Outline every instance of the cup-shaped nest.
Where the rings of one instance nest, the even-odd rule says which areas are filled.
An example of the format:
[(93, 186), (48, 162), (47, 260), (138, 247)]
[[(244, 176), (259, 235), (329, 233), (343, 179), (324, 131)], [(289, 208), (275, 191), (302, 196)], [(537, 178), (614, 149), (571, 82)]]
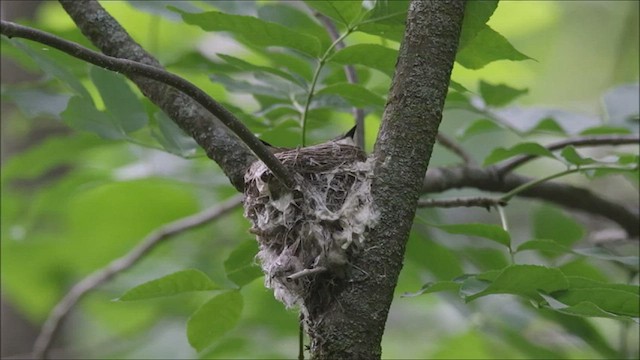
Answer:
[(303, 303), (309, 294), (317, 290), (320, 278), (317, 274), (324, 273), (323, 279), (339, 276), (351, 258), (363, 245), (365, 232), (376, 224), (377, 218), (370, 193), (372, 164), (363, 151), (357, 147), (336, 142), (329, 142), (323, 144), (281, 152), (274, 155), (294, 174), (297, 186), (293, 189), (287, 189), (261, 161), (254, 162), (245, 175), (245, 187), (244, 214), (253, 224), (250, 231), (256, 235), (260, 250), (257, 256), (265, 273), (265, 286), (274, 289), (275, 296), (288, 307)]

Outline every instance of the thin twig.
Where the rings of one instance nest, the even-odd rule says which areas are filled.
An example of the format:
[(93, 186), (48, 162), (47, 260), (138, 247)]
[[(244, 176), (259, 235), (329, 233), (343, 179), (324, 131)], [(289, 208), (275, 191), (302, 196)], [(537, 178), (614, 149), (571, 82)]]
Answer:
[(36, 341), (33, 350), (33, 358), (38, 359), (45, 359), (51, 345), (65, 318), (80, 299), (90, 291), (103, 284), (118, 274), (131, 267), (164, 240), (172, 236), (205, 224), (226, 214), (237, 207), (242, 203), (242, 195), (236, 195), (223, 203), (196, 214), (184, 218), (171, 223), (156, 230), (150, 234), (135, 247), (125, 255), (113, 261), (105, 267), (97, 270), (83, 279), (75, 285), (53, 309), (46, 320)]
[(163, 69), (126, 59), (116, 58), (99, 53), (72, 42), (63, 39), (49, 33), (3, 20), (0, 26), (0, 33), (10, 38), (15, 37), (27, 39), (53, 47), (75, 57), (100, 67), (128, 75), (138, 75), (158, 81), (175, 88), (189, 96), (218, 118), (224, 124), (238, 136), (273, 173), (279, 180), (289, 188), (293, 188), (295, 184), (293, 176), (267, 148), (267, 147), (258, 140), (249, 129), (224, 107), (200, 89), (188, 81)]
[[(352, 112), (355, 120), (356, 128), (356, 134), (354, 134), (356, 145), (362, 149), (364, 149), (365, 143), (365, 137), (364, 110), (357, 107), (353, 107)], [(333, 41), (336, 41), (340, 36), (338, 30), (333, 21), (319, 12), (314, 11), (314, 16), (323, 24)], [(345, 65), (344, 68), (345, 74), (348, 82), (352, 84), (357, 84), (359, 81), (355, 68), (351, 65)], [(335, 46), (338, 50), (342, 49), (346, 46), (342, 40)]]
[(488, 210), (493, 207), (502, 206), (506, 206), (507, 202), (500, 199), (485, 197), (471, 197), (467, 198), (443, 199), (418, 199), (418, 207), (425, 207), (429, 208), (438, 207), (442, 208), (465, 207), (482, 207)]
[(286, 277), (287, 280), (291, 281), (304, 277), (325, 272), (327, 271), (327, 268), (320, 266), (317, 267), (304, 269), (298, 272), (293, 274)]
[(462, 159), (465, 165), (476, 165), (475, 161), (469, 153), (456, 142), (441, 132), (438, 132), (436, 139), (441, 145), (449, 150), (458, 156)]
[[(592, 136), (569, 139), (553, 143), (544, 147), (551, 151), (562, 149), (567, 146), (590, 146), (613, 145), (617, 145), (640, 144), (640, 136), (636, 135), (604, 135), (602, 136)], [(516, 168), (538, 157), (537, 155), (522, 155), (517, 157), (503, 161), (495, 166), (497, 173), (502, 176), (512, 171)]]

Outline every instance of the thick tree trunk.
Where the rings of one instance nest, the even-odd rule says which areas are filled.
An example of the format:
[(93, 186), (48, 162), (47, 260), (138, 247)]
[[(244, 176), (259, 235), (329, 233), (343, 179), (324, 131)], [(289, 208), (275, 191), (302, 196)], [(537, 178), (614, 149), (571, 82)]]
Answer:
[(312, 314), (306, 319), (311, 341), (311, 354), (313, 359), (343, 359), (347, 358), (372, 359), (381, 357), (381, 341), (398, 276), (402, 266), (405, 248), (425, 174), (439, 125), (457, 47), (464, 11), (464, 2), (460, 0), (436, 1), (413, 0), (406, 21), (407, 25), (382, 125), (373, 155), (376, 161), (372, 188), (375, 205), (380, 214), (379, 224), (369, 233), (364, 252), (355, 261), (352, 278), (338, 292), (326, 311), (319, 314)]

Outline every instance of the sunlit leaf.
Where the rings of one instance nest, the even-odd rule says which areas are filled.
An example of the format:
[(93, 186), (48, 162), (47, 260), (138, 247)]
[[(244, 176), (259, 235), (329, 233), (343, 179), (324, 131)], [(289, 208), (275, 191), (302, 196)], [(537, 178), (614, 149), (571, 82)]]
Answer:
[(322, 49), (325, 50), (331, 45), (332, 41), (326, 29), (321, 25), (310, 17), (310, 12), (294, 7), (292, 3), (282, 2), (283, 3), (273, 2), (267, 2), (258, 8), (258, 17), (266, 21), (277, 23), (282, 25), (290, 29), (304, 32), (312, 35), (319, 39), (322, 45)]
[(479, 69), (494, 61), (501, 60), (511, 60), (515, 61), (532, 59), (517, 50), (510, 44), (506, 38), (491, 28), (486, 24), (469, 43), (457, 53), (456, 60), (459, 64), (469, 69)]
[(241, 294), (237, 291), (230, 291), (214, 297), (200, 307), (196, 312), (192, 314), (187, 323), (187, 336), (190, 345), (198, 351), (202, 351), (219, 339), (225, 334), (235, 327), (240, 317), (243, 306), (243, 299)]
[(509, 158), (513, 157), (517, 155), (534, 155), (552, 158), (556, 158), (555, 157), (552, 152), (547, 149), (540, 144), (527, 142), (525, 143), (520, 143), (512, 147), (507, 149), (502, 147), (494, 149), (485, 159), (483, 165), (490, 165)]
[(485, 28), (485, 25), (494, 12), (498, 5), (498, 0), (492, 0), (490, 1), (471, 1), (466, 3), (464, 16), (458, 48), (462, 49), (468, 45), (471, 40), (481, 31)]
[(279, 24), (265, 21), (254, 17), (228, 14), (214, 11), (201, 13), (188, 13), (176, 8), (169, 8), (181, 14), (184, 21), (189, 24), (198, 26), (207, 31), (226, 31), (230, 32), (241, 39), (257, 46), (276, 46), (285, 47), (298, 50), (304, 53), (315, 57), (319, 55), (320, 47), (320, 43), (318, 39), (313, 36), (289, 29)]
[(150, 281), (137, 286), (124, 293), (121, 297), (116, 300), (121, 301), (130, 301), (147, 299), (161, 297), (171, 296), (187, 292), (213, 290), (220, 289), (206, 274), (199, 270), (192, 269), (180, 271)]
[(511, 102), (518, 97), (528, 93), (528, 89), (516, 89), (504, 84), (493, 85), (484, 81), (480, 81), (479, 88), (480, 93), (486, 104), (490, 106), (497, 106), (495, 107), (503, 106)]

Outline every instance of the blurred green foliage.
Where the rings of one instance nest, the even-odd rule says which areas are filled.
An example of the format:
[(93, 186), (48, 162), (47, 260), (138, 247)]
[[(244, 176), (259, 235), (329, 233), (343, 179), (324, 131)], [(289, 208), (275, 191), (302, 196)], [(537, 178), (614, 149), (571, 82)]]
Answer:
[[(86, 275), (122, 255), (155, 228), (225, 200), (235, 192), (223, 174), (173, 122), (152, 105), (124, 78), (33, 43), (2, 37), (2, 60), (15, 62), (38, 79), (20, 84), (3, 84), (3, 141), (22, 148), (2, 156), (2, 292), (32, 323), (39, 324), (70, 287)], [(527, 199), (514, 201), (506, 209), (510, 230), (504, 231), (497, 216), (475, 209), (419, 210), (407, 247), (406, 259), (382, 344), (384, 358), (633, 358), (638, 356), (638, 243), (616, 243), (610, 248), (595, 247), (589, 233), (604, 227), (562, 210)], [(366, 146), (372, 149), (394, 69), (408, 1), (259, 1), (104, 1), (103, 5), (137, 41), (171, 70), (195, 83), (224, 104), (260, 137), (278, 146), (299, 146), (305, 135), (310, 145), (334, 137), (352, 126), (351, 106), (366, 109)], [(553, 154), (539, 144), (579, 134), (638, 133), (638, 2), (512, 2), (469, 2), (441, 131), (454, 135), (479, 163), (490, 164), (522, 154), (545, 156), (522, 168), (522, 173), (540, 176), (587, 164), (637, 166), (637, 147), (588, 152), (571, 148)], [(163, 244), (140, 263), (91, 294), (65, 328), (73, 350), (84, 356), (118, 358), (292, 358), (297, 352), (297, 313), (279, 304), (262, 284), (262, 275), (253, 258), (258, 247), (238, 209), (233, 214)], [(608, 172), (602, 181), (575, 174), (569, 181), (591, 188), (614, 200), (637, 208), (638, 168), (633, 173)], [(56, 2), (42, 2), (35, 20), (22, 22), (90, 46)], [(312, 11), (318, 11), (333, 20), (348, 45), (339, 51)], [(430, 164), (450, 165), (458, 160), (438, 146)], [(29, 140), (47, 122), (63, 128), (39, 141)], [(349, 84), (342, 66), (355, 65), (360, 83)], [(106, 341), (123, 343), (114, 349), (97, 346)]]

